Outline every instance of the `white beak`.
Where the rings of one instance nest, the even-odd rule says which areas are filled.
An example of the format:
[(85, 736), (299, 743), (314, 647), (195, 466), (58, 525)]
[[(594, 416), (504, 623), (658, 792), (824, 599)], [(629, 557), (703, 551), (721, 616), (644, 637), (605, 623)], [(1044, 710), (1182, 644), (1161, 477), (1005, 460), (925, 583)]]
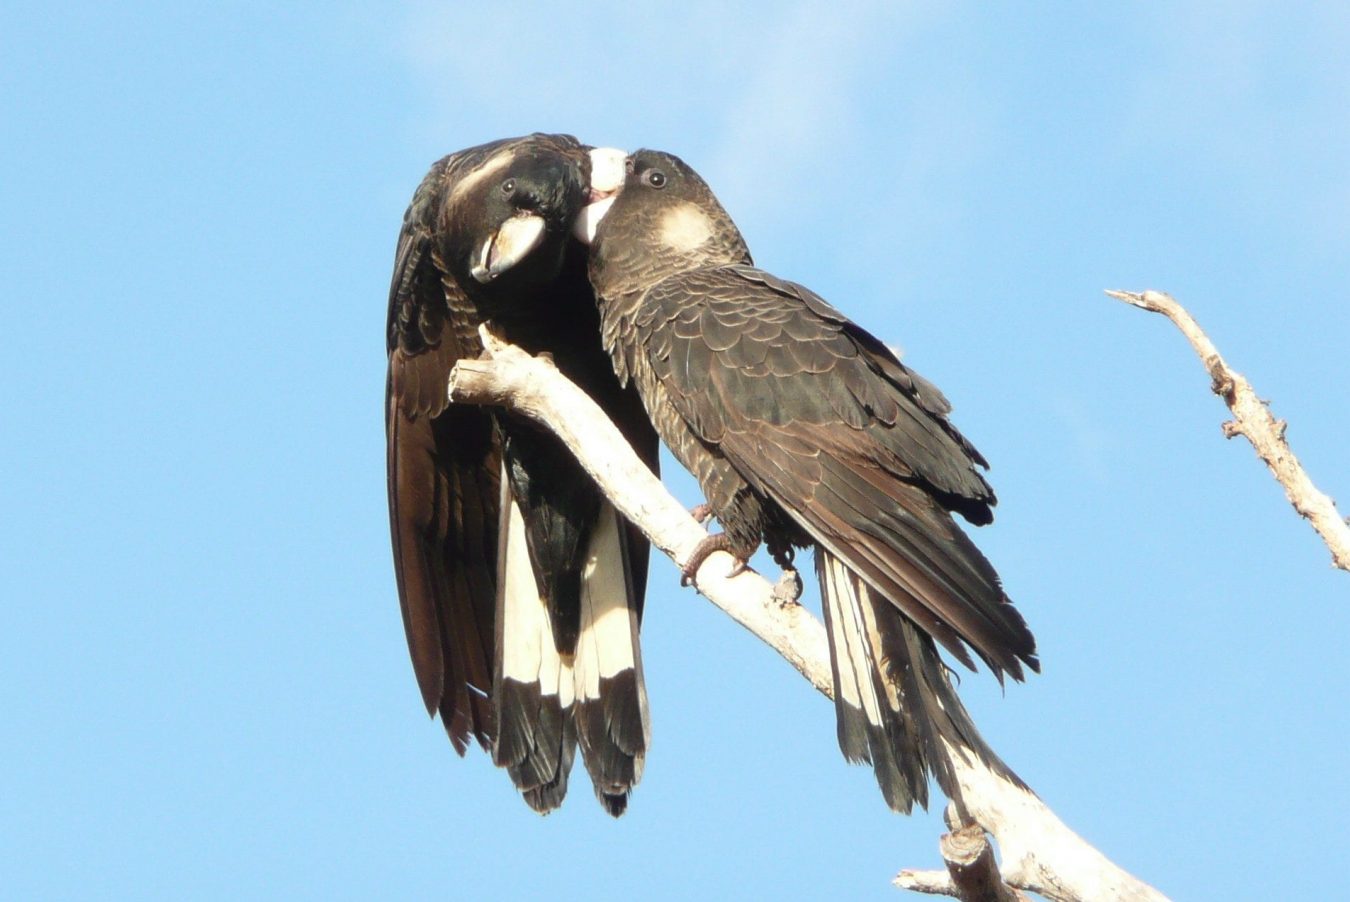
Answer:
[(627, 158), (626, 152), (615, 148), (595, 148), (590, 151), (591, 163), (591, 203), (580, 212), (573, 226), (573, 234), (583, 242), (589, 244), (593, 241), (598, 224), (611, 207), (616, 196), (622, 188), (626, 173), (625, 165)]
[(545, 223), (542, 217), (530, 214), (522, 214), (508, 219), (483, 245), (477, 259), (471, 268), (471, 274), (479, 283), (487, 283), (518, 263), (539, 244), (545, 234)]

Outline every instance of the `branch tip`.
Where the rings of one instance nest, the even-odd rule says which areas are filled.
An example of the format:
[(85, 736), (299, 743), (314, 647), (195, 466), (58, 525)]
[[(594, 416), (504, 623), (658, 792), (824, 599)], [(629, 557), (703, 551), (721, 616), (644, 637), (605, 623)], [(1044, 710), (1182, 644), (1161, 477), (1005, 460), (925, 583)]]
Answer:
[(1135, 306), (1145, 307), (1143, 295), (1141, 293), (1107, 289), (1104, 293), (1112, 298), (1120, 300)]
[(1350, 528), (1336, 510), (1334, 502), (1314, 485), (1286, 441), (1287, 422), (1273, 417), (1267, 401), (1260, 398), (1247, 380), (1229, 366), (1212, 342), (1188, 312), (1167, 293), (1150, 290), (1141, 293), (1107, 290), (1106, 295), (1167, 316), (1192, 346), (1211, 378), (1211, 389), (1223, 398), (1234, 419), (1222, 424), (1223, 435), (1230, 439), (1238, 435), (1244, 436), (1281, 486), (1294, 509), (1311, 524), (1331, 552), (1334, 566), (1350, 572)]

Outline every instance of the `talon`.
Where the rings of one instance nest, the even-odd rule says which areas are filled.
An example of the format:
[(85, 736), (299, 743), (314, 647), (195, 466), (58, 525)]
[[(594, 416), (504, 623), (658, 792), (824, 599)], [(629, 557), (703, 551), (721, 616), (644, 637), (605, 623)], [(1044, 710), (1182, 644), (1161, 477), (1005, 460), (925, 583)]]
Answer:
[(705, 526), (713, 517), (713, 512), (711, 506), (706, 502), (697, 505), (690, 509), (690, 514), (701, 526)]
[(698, 570), (707, 558), (716, 551), (724, 551), (731, 552), (731, 538), (724, 533), (717, 533), (703, 538), (690, 554), (686, 562), (681, 568), (681, 586), (694, 585), (697, 589), (696, 575)]

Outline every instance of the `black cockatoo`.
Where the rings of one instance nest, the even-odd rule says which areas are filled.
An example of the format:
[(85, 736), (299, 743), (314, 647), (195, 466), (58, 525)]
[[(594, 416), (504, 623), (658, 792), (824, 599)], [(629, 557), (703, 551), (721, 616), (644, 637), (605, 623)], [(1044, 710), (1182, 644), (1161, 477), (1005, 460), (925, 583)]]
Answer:
[(896, 811), (927, 803), (927, 775), (931, 772), (950, 796), (955, 784), (939, 741), (955, 742), (1009, 773), (980, 737), (953, 689), (935, 643), (970, 667), (972, 650), (998, 675), (1022, 679), (1025, 668), (1039, 669), (1034, 639), (988, 562), (953, 519), (954, 512), (976, 525), (990, 523), (995, 496), (981, 472), (987, 462), (948, 420), (950, 405), (935, 387), (901, 363), (887, 347), (810, 290), (754, 267), (742, 235), (703, 180), (676, 156), (641, 150), (628, 158), (620, 192), (583, 213), (591, 234), (590, 277), (600, 303), (602, 336), (621, 384), (635, 386), (661, 438), (696, 478), (724, 532), (711, 537), (685, 569), (690, 578), (708, 552), (721, 548), (743, 562), (763, 542), (782, 566), (789, 566), (794, 548), (813, 547), (831, 650), (839, 743), (849, 761), (870, 761), (887, 803)]
[(632, 388), (621, 387), (600, 344), (598, 313), (586, 273), (586, 247), (571, 234), (575, 219), (588, 200), (592, 150), (566, 135), (537, 134), (468, 148), (436, 162), (418, 188), (403, 219), (390, 292), (387, 332), (388, 366), (386, 414), (390, 516), (398, 589), (413, 667), (428, 711), (438, 712), (460, 755), (475, 737), (510, 774), (530, 806), (544, 813), (562, 802), (576, 744), (606, 810), (619, 815), (642, 771), (650, 731), (637, 635), (647, 571), (648, 542), (616, 513), (566, 449), (551, 435), (515, 415), (447, 403), (447, 376), (457, 360), (480, 356), (479, 324), (533, 353), (546, 353), (611, 416), (646, 462), (656, 469), (657, 439)]

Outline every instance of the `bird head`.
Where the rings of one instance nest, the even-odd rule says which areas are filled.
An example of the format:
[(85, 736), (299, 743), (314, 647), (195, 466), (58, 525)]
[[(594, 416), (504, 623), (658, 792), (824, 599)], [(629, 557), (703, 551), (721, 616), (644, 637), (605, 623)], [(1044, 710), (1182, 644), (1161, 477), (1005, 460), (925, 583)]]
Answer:
[(543, 284), (556, 276), (562, 264), (571, 225), (588, 198), (590, 160), (586, 148), (570, 136), (534, 135), (487, 146), (488, 152), (474, 169), (458, 178), (443, 213), (453, 226), (445, 233), (460, 236), (457, 247), (444, 249), (446, 262), (480, 285), (507, 283), (513, 288)]
[(591, 239), (591, 277), (598, 293), (605, 295), (629, 289), (635, 280), (647, 284), (688, 269), (750, 262), (750, 256), (740, 232), (704, 180), (677, 156), (659, 151), (640, 150), (625, 158), (621, 183), (615, 192), (608, 183), (619, 180), (610, 163), (603, 167), (595, 160), (592, 169), (592, 198), (598, 197), (578, 217), (578, 228), (587, 230), (579, 237)]

